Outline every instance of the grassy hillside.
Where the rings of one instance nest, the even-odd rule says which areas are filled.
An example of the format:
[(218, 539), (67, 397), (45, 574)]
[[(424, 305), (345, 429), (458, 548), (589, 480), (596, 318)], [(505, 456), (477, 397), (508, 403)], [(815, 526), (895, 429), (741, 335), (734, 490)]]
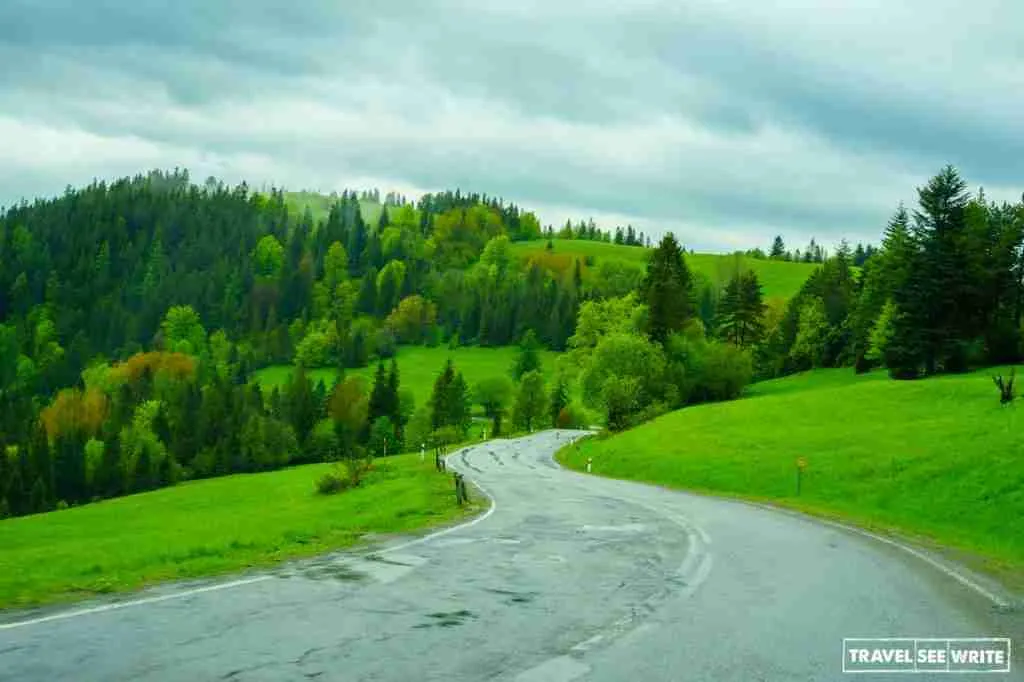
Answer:
[[(519, 351), (514, 347), (483, 348), (479, 347), (462, 347), (452, 350), (444, 346), (432, 348), (417, 346), (402, 346), (397, 355), (402, 389), (413, 392), (417, 408), (428, 403), (437, 375), (443, 370), (446, 360), (450, 357), (463, 375), (471, 388), (481, 379), (501, 375), (507, 376)], [(264, 387), (285, 384), (293, 370), (292, 366), (282, 365), (265, 368), (254, 373), (256, 380)], [(330, 387), (337, 380), (337, 371), (333, 369), (318, 369), (308, 372), (314, 382), (323, 379)], [(540, 350), (543, 372), (547, 378), (554, 375), (556, 352)], [(365, 376), (371, 383), (376, 369), (375, 365), (365, 368), (346, 370), (351, 375)]]
[(136, 588), (158, 581), (215, 574), (274, 563), (292, 557), (311, 555), (354, 544), (363, 534), (402, 532), (447, 521), (473, 511), (456, 507), (450, 478), (434, 472), (431, 460), (421, 464), (418, 454), (379, 459), (362, 488), (327, 497), (314, 494), (314, 482), (330, 465), (310, 465), (264, 474), (238, 475), (182, 484), (174, 487), (40, 515), (3, 520), (0, 527), (0, 607), (26, 606)]
[[(740, 268), (748, 268), (754, 270), (762, 284), (765, 296), (787, 298), (794, 295), (817, 266), (813, 264), (761, 260), (732, 255), (708, 254), (686, 254), (687, 264), (696, 272), (702, 273), (714, 283), (721, 286)], [(649, 250), (645, 248), (582, 240), (568, 240), (554, 239), (554, 253), (569, 254), (592, 258), (596, 266), (604, 259), (620, 260), (642, 268), (645, 264)], [(547, 239), (513, 243), (513, 252), (523, 257), (546, 249)]]
[[(837, 515), (868, 526), (898, 530), (982, 557), (987, 567), (1008, 575), (1024, 576), (1024, 403), (1002, 407), (988, 372), (908, 382), (891, 381), (882, 372), (858, 377), (849, 369), (819, 371), (753, 385), (748, 398), (733, 402), (693, 407), (664, 416), (628, 432), (603, 440), (584, 443), (579, 452), (565, 452), (566, 464), (578, 468), (591, 456), (596, 473), (703, 491), (763, 499), (826, 515)], [(808, 461), (799, 498), (795, 490), (795, 462), (801, 456)]]

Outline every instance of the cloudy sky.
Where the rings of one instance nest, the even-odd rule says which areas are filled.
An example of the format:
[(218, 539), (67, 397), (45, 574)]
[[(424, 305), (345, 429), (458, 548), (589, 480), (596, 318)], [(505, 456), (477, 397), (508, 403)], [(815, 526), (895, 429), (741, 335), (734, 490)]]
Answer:
[(798, 247), (813, 235), (828, 245), (841, 238), (875, 241), (893, 209), (945, 163), (957, 165), (971, 184), (999, 199), (1017, 200), (1024, 187), (1024, 4), (1016, 0), (863, 0), (772, 3), (759, 0), (501, 0), (496, 2), (463, 0), (300, 0), (1, 0), (0, 16), (0, 205), (62, 191), (65, 186), (157, 168), (187, 167), (198, 181), (212, 174), (227, 181), (325, 191), (371, 187), (415, 194), (457, 187), (503, 196), (537, 212), (546, 224), (591, 216), (602, 225), (630, 222), (654, 235), (672, 229), (689, 246), (710, 251), (767, 244), (776, 232)]

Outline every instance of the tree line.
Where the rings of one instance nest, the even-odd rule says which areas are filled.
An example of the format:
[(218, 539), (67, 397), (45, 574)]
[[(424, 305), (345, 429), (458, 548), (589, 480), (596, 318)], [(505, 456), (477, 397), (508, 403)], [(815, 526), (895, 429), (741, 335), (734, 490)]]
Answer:
[[(749, 250), (743, 253), (750, 257), (763, 260), (777, 260), (787, 262), (824, 263), (829, 257), (828, 251), (824, 248), (812, 237), (806, 248), (802, 252), (800, 249), (788, 250), (782, 236), (777, 235), (767, 253), (759, 248)], [(861, 267), (877, 252), (877, 248), (871, 244), (865, 244), (858, 242), (849, 255), (853, 266)], [(846, 252), (848, 245), (845, 239), (841, 241), (839, 249)]]
[[(173, 484), (179, 480), (271, 469), (292, 464), (395, 452), (428, 438), (459, 439), (469, 426), (469, 405), (478, 400), (498, 434), (507, 418), (519, 429), (584, 424), (583, 407), (570, 398), (570, 384), (586, 373), (584, 403), (606, 409), (614, 429), (683, 403), (735, 396), (746, 380), (742, 371), (728, 386), (711, 386), (726, 344), (691, 331), (686, 349), (671, 357), (687, 366), (704, 363), (674, 387), (635, 384), (611, 341), (601, 346), (594, 320), (623, 304), (660, 324), (629, 328), (627, 342), (654, 343), (663, 350), (695, 315), (689, 304), (681, 316), (671, 311), (680, 292), (692, 299), (693, 284), (674, 238), (666, 242), (666, 258), (654, 257), (644, 280), (622, 278), (617, 292), (584, 286), (585, 262), (543, 252), (523, 261), (511, 255), (511, 238), (535, 238), (540, 232), (534, 217), (495, 200), (456, 192), (425, 196), (416, 208), (407, 203), (386, 205), (375, 228), (362, 221), (356, 193), (343, 192), (322, 222), (288, 212), (282, 192), (252, 193), (244, 184), (231, 189), (211, 180), (198, 188), (184, 172), (156, 173), (66, 192), (62, 197), (8, 208), (0, 222), (0, 513), (29, 513)], [(502, 345), (519, 341), (521, 363), (507, 380), (470, 387), (453, 366), (442, 370), (430, 404), (416, 409), (410, 395), (400, 391), (397, 365), (383, 366), (399, 343)], [(535, 357), (539, 348), (570, 349), (578, 359), (590, 343), (599, 362), (563, 366), (549, 384)], [(253, 369), (293, 359), (300, 369), (284, 388), (262, 391), (251, 380)], [(308, 380), (307, 368), (336, 366), (343, 377), (332, 388)], [(373, 386), (344, 371), (375, 360), (379, 363)], [(734, 339), (747, 344), (745, 331)]]
[(791, 301), (758, 351), (758, 373), (762, 376), (777, 376), (814, 367), (851, 366), (861, 372), (883, 366), (893, 378), (911, 379), (943, 372), (962, 372), (974, 367), (1019, 361), (1023, 355), (1021, 317), (1024, 306), (1024, 203), (992, 202), (982, 190), (973, 195), (956, 169), (949, 165), (917, 190), (917, 206), (912, 209), (899, 205), (885, 229), (881, 247), (854, 273), (855, 259), (846, 243), (811, 276)]
[[(622, 429), (683, 405), (737, 397), (749, 381), (821, 366), (884, 367), (897, 379), (1020, 360), (1024, 270), (1024, 207), (970, 194), (955, 169), (947, 168), (918, 191), (918, 206), (895, 211), (880, 247), (858, 268), (846, 243), (822, 262), (791, 301), (765, 301), (755, 273), (739, 266), (722, 287), (690, 272), (676, 237), (666, 234), (639, 271), (613, 261), (596, 263), (547, 250), (517, 259), (510, 244), (542, 234), (533, 215), (485, 196), (445, 193), (385, 206), (376, 226), (362, 221), (356, 193), (343, 192), (322, 221), (288, 212), (282, 192), (257, 193), (211, 181), (195, 187), (184, 172), (158, 173), (68, 191), (59, 198), (11, 207), (0, 219), (0, 513), (19, 514), (167, 485), (179, 480), (398, 450), (442, 433), (455, 440), (469, 428), (471, 404), (481, 404), (493, 431), (584, 423), (584, 408), (600, 411), (609, 429)], [(398, 344), (520, 344), (516, 369), (469, 387), (453, 365), (442, 369), (429, 405), (416, 407), (401, 385), (393, 357)], [(283, 389), (262, 391), (250, 381), (254, 368), (292, 360), (301, 368)], [(306, 369), (335, 366), (343, 376), (333, 388), (309, 381)], [(542, 370), (535, 356), (541, 347), (566, 351), (553, 372)], [(344, 370), (378, 362), (373, 385)]]

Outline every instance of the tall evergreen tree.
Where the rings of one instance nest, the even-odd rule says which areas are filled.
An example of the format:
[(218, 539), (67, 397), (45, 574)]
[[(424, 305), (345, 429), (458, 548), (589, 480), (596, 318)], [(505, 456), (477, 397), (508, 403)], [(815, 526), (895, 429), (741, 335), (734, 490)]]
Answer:
[(540, 345), (533, 329), (528, 329), (523, 336), (520, 342), (518, 353), (511, 372), (514, 379), (518, 381), (525, 373), (541, 369), (541, 362), (539, 353)]
[(764, 303), (760, 284), (756, 275), (752, 270), (738, 272), (727, 284), (719, 302), (718, 321), (719, 332), (723, 338), (740, 347), (754, 346), (761, 341), (765, 331), (763, 318), (767, 307)]
[(920, 209), (914, 212), (913, 234), (921, 249), (917, 275), (919, 279), (921, 298), (907, 312), (912, 313), (912, 320), (921, 330), (924, 343), (924, 363), (926, 373), (933, 373), (939, 365), (954, 371), (966, 369), (966, 354), (964, 343), (974, 330), (974, 314), (967, 276), (965, 245), (965, 210), (969, 198), (965, 183), (952, 166), (948, 166), (917, 191)]
[(455, 369), (452, 361), (449, 357), (444, 368), (435, 381), (430, 401), (430, 407), (432, 428), (436, 430), (451, 423), (452, 411), (450, 404), (451, 386), (455, 379)]
[[(312, 384), (304, 368), (300, 363), (296, 369), (288, 386), (285, 398), (289, 415), (289, 421), (300, 443), (305, 443), (317, 420), (318, 410)], [(229, 404), (233, 404), (235, 401), (228, 399)]]
[(368, 412), (368, 422), (372, 424), (380, 417), (389, 416), (392, 412), (390, 389), (383, 361), (378, 361), (370, 396)]
[(641, 285), (642, 300), (648, 305), (647, 332), (651, 339), (663, 345), (671, 334), (682, 329), (686, 321), (693, 315), (692, 284), (691, 275), (683, 257), (683, 250), (671, 232), (664, 236), (656, 249), (650, 254), (645, 277)]

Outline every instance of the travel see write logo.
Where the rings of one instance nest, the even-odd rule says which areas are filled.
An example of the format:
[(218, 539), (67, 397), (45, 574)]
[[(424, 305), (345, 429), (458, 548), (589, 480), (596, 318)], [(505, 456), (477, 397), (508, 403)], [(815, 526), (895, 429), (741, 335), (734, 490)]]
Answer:
[(1011, 643), (1009, 638), (848, 638), (843, 640), (843, 672), (849, 673), (940, 672), (1010, 672)]

